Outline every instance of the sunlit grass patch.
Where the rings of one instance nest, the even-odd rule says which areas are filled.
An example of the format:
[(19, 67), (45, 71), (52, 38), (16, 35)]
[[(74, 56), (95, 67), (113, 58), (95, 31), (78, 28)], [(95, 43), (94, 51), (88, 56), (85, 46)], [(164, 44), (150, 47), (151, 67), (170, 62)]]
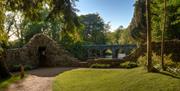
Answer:
[(131, 69), (78, 69), (66, 72), (57, 76), (54, 80), (53, 87), (53, 91), (179, 91), (180, 89), (180, 79), (165, 75), (157, 73), (148, 73), (141, 67), (137, 68)]

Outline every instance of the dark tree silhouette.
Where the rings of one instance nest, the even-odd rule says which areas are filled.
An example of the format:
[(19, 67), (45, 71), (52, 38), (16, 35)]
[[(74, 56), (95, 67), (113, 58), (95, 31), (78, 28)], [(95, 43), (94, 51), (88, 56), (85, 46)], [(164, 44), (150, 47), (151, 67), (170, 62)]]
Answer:
[(0, 80), (2, 77), (2, 79), (10, 77), (11, 75), (5, 63), (5, 55), (6, 55), (4, 51), (2, 54), (1, 52), (0, 61)]
[(147, 66), (148, 72), (152, 72), (153, 71), (152, 60), (152, 54), (151, 41), (151, 21), (150, 23), (151, 19), (151, 15), (149, 14), (151, 14), (150, 9), (150, 0), (146, 0), (146, 17), (147, 31)]

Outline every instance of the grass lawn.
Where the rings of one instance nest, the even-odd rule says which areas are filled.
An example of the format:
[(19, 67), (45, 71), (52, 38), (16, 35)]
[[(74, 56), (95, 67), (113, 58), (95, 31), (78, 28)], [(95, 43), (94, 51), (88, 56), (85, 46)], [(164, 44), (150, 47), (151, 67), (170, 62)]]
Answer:
[(82, 68), (69, 71), (65, 72), (61, 74), (56, 77), (53, 83), (53, 91), (180, 91), (180, 79), (165, 75), (157, 73), (148, 73), (141, 67), (137, 68), (131, 69), (84, 69)]
[(17, 81), (18, 80), (20, 80), (20, 77), (16, 75), (14, 76), (13, 76), (10, 78), (2, 80), (0, 80), (0, 91), (4, 91), (5, 88), (11, 84)]

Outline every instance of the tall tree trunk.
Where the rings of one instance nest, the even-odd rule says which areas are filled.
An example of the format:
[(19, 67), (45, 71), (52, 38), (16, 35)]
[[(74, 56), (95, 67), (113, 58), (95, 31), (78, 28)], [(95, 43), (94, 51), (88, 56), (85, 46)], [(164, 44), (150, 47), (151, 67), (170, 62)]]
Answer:
[(1, 56), (0, 54), (0, 80), (2, 77), (2, 79), (10, 77), (11, 75), (5, 63), (5, 56), (4, 52)]
[(164, 32), (166, 29), (166, 0), (164, 0), (164, 19), (162, 33), (161, 46), (161, 62), (162, 70), (165, 70), (164, 61)]
[(151, 14), (150, 7), (150, 0), (146, 0), (146, 17), (147, 31), (147, 68), (148, 72), (152, 72), (153, 71), (152, 62), (152, 55), (151, 42), (151, 22), (150, 24), (151, 19), (151, 15), (149, 14)]

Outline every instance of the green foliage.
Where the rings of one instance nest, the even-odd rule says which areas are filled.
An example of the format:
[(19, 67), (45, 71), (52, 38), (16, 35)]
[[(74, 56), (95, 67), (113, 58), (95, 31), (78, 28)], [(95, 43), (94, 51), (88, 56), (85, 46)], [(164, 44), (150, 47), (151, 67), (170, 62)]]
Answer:
[(76, 31), (69, 32), (61, 31), (60, 34), (60, 43), (64, 45), (66, 49), (72, 53), (73, 55), (81, 60), (85, 60), (87, 55), (86, 52), (85, 48), (81, 45), (94, 44), (105, 44), (107, 41), (106, 32), (108, 31), (107, 24), (105, 24), (102, 18), (97, 14), (89, 14), (85, 15), (79, 16), (79, 19), (83, 26), (79, 28), (76, 29)]
[(147, 64), (146, 59), (147, 61), (147, 56), (140, 56), (138, 59), (138, 65), (143, 66), (145, 66)]
[[(81, 31), (82, 26), (80, 23), (76, 14), (76, 11), (78, 11), (75, 7), (75, 2), (79, 0), (42, 0), (38, 1), (38, 0), (29, 1), (25, 0), (26, 1), (18, 0), (15, 1), (11, 0), (7, 0), (6, 4), (3, 10), (5, 10), (0, 14), (1, 16), (2, 13), (3, 17), (0, 17), (0, 20), (3, 20), (2, 25), (4, 25), (4, 12), (11, 12), (14, 14), (17, 12), (19, 12), (21, 16), (20, 19), (19, 26), (17, 23), (17, 27), (18, 29), (14, 32), (18, 32), (18, 35), (16, 35), (19, 39), (10, 46), (15, 47), (20, 47), (22, 46), (29, 41), (32, 37), (33, 36), (38, 33), (43, 33), (50, 36), (51, 38), (65, 46), (68, 50), (73, 53), (76, 57), (81, 58), (85, 55), (81, 52), (83, 52), (83, 48), (81, 46), (79, 42), (81, 42), (80, 29)], [(11, 26), (12, 22), (6, 22)], [(2, 0), (3, 4), (5, 3)]]
[(109, 68), (110, 66), (110, 64), (100, 64), (97, 63), (93, 64), (89, 67), (92, 68)]
[(97, 58), (99, 59), (95, 59), (94, 61), (101, 62), (107, 62), (110, 61), (108, 62), (113, 61), (111, 58), (107, 59), (109, 58)]
[(24, 45), (23, 40), (22, 42), (19, 38), (18, 40), (16, 40), (9, 42), (9, 48), (19, 48), (23, 46)]
[[(179, 18), (180, 13), (179, 8), (180, 10), (179, 6), (180, 8), (180, 2), (179, 4), (178, 0), (167, 0), (167, 12), (166, 10), (167, 14), (166, 13), (167, 17), (167, 20), (166, 18), (167, 22), (165, 23), (167, 23), (165, 28), (166, 30), (164, 34), (165, 34), (165, 38), (166, 40), (175, 39), (180, 39), (180, 30), (179, 32), (180, 26), (179, 27), (180, 23)], [(151, 23), (152, 21), (152, 27), (153, 31), (152, 32), (153, 36), (153, 40), (156, 41), (160, 41), (161, 37), (161, 32), (163, 28), (164, 18), (164, 12), (163, 14), (164, 8), (164, 2), (161, 0), (154, 0), (152, 1), (152, 5), (151, 9), (153, 13), (152, 14), (152, 18)]]
[(118, 67), (123, 68), (133, 68), (138, 67), (138, 64), (136, 62), (132, 62), (126, 61), (128, 62), (120, 63), (120, 66)]
[(88, 15), (83, 15), (79, 16), (79, 18), (80, 22), (84, 25), (84, 29), (81, 31), (81, 35), (83, 39), (83, 41), (87, 42), (87, 44), (105, 44), (107, 42), (107, 38), (106, 36), (108, 29), (109, 29), (108, 24), (105, 24), (103, 19), (98, 15), (100, 14), (86, 14)]
[(85, 69), (82, 68), (68, 71), (58, 75), (53, 81), (53, 91), (135, 91), (133, 90), (140, 91), (179, 91), (180, 87), (179, 88), (180, 80), (180, 79), (169, 76), (163, 74), (155, 73), (148, 73), (142, 68), (144, 67), (137, 67), (139, 68), (129, 69), (89, 69), (85, 68)]
[(81, 60), (86, 60), (86, 57), (87, 55), (83, 46), (82, 47), (83, 43), (81, 42), (78, 42), (74, 43), (70, 45), (65, 46), (65, 48), (77, 58)]
[[(19, 64), (17, 65), (13, 65), (13, 69), (12, 67), (13, 70), (11, 71), (20, 71), (21, 69), (21, 65)], [(24, 64), (24, 70), (32, 70), (34, 68), (30, 65), (26, 64), (25, 66)]]
[(115, 68), (119, 68), (119, 64), (122, 63), (122, 60), (109, 58), (97, 58), (99, 59), (95, 59), (90, 61), (89, 62), (90, 65), (95, 64), (107, 64), (110, 66), (108, 67)]
[(4, 2), (5, 1), (1, 0), (0, 3), (0, 55), (1, 53), (3, 50), (3, 49), (7, 47), (8, 36), (7, 35), (4, 30), (4, 17), (5, 19), (4, 11), (5, 13), (4, 8), (4, 4), (3, 6)]
[[(133, 17), (129, 26), (128, 29), (130, 32), (131, 37), (137, 41), (140, 41), (140, 43), (145, 43), (146, 39), (146, 27), (145, 4), (145, 0), (136, 0), (134, 12), (134, 17)], [(166, 30), (164, 34), (165, 40), (180, 39), (180, 30), (179, 32), (180, 26), (179, 27), (180, 23), (180, 5), (179, 0), (167, 0), (167, 18)], [(162, 0), (151, 0), (151, 12), (152, 20), (151, 18), (152, 32), (152, 41), (160, 41), (161, 39), (161, 32), (163, 28), (164, 18), (164, 1)]]
[(104, 54), (107, 55), (112, 55), (112, 51), (109, 49), (107, 49)]
[[(169, 67), (178, 68), (178, 62), (173, 62), (171, 56), (171, 54), (167, 55), (164, 55), (164, 61), (165, 67)], [(160, 69), (162, 68), (160, 67), (161, 65), (161, 56), (157, 55), (158, 54), (153, 53), (152, 57), (152, 61), (155, 68)], [(142, 66), (147, 65), (147, 56), (142, 56), (138, 58), (138, 64)]]
[(6, 87), (7, 87), (11, 84), (17, 81), (18, 80), (20, 80), (20, 77), (17, 75), (15, 75), (10, 78), (5, 79), (1, 80), (0, 81), (0, 91), (4, 91)]
[(24, 32), (23, 36), (25, 40), (25, 43), (27, 43), (35, 34), (40, 33), (42, 32), (43, 22), (34, 22), (30, 23), (30, 21), (28, 25), (27, 23), (27, 26)]
[[(32, 1), (26, 1), (18, 0), (14, 1), (10, 0), (7, 0), (5, 9), (3, 10), (5, 11), (14, 13), (19, 12), (21, 16), (19, 20), (20, 20), (20, 24), (16, 24), (16, 26), (17, 30), (13, 32), (15, 33), (18, 32), (18, 35), (15, 35), (18, 37), (22, 44), (24, 44), (29, 41), (29, 40), (34, 34), (41, 33), (43, 32), (51, 37), (55, 40), (59, 42), (60, 40), (60, 35), (62, 31), (65, 32), (74, 32), (78, 30), (81, 26), (81, 25), (76, 14), (77, 9), (75, 7), (75, 2), (78, 0), (54, 0), (56, 1), (50, 0), (44, 0), (36, 1), (38, 0)], [(12, 21), (8, 24), (11, 26)], [(18, 20), (13, 19), (16, 21)]]
[(74, 29), (75, 27), (80, 26), (80, 22), (79, 24), (78, 19), (76, 13), (77, 9), (73, 7), (75, 7), (75, 2), (78, 0), (29, 0), (31, 1), (25, 0), (26, 1), (18, 0), (7, 0), (6, 5), (6, 9), (10, 11), (21, 11), (25, 17), (30, 19), (31, 20), (41, 20), (41, 10), (46, 9), (48, 9), (48, 13), (46, 17), (46, 20), (53, 19), (61, 18), (63, 21), (67, 30), (65, 31), (69, 31)]
[(121, 26), (119, 28), (113, 32), (109, 32), (107, 35), (108, 39), (108, 43), (111, 44), (135, 44), (136, 43), (132, 38), (129, 31)]
[(0, 29), (0, 53), (5, 49), (3, 48), (7, 48), (8, 43), (8, 39), (6, 34), (5, 34), (3, 30), (1, 31)]
[(58, 18), (54, 20), (50, 19), (52, 20), (46, 20), (46, 18), (48, 14), (48, 10), (44, 9), (40, 10), (40, 16), (38, 16), (42, 19), (34, 21), (30, 20), (27, 18), (25, 18), (21, 24), (22, 29), (21, 32), (22, 30), (22, 35), (21, 35), (23, 40), (26, 41), (23, 43), (27, 43), (32, 37), (34, 35), (38, 33), (43, 33), (48, 35), (53, 39), (59, 42), (60, 40), (60, 32), (62, 31), (61, 27), (62, 29), (62, 20)]

